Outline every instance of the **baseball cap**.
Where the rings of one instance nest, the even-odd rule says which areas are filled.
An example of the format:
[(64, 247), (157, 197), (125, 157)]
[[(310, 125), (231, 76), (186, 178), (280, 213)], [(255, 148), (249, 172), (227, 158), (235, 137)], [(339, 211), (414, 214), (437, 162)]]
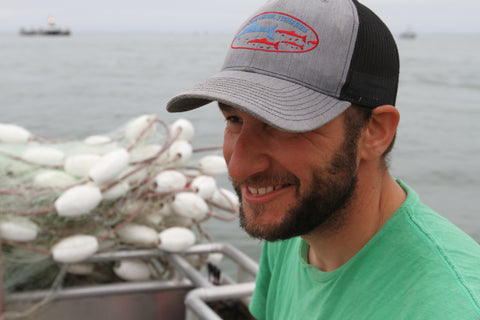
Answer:
[(384, 23), (369, 9), (355, 0), (273, 0), (266, 3), (242, 25), (232, 41), (221, 71), (193, 88), (172, 98), (167, 105), (167, 111), (174, 112), (192, 110), (213, 101), (217, 101), (249, 113), (275, 128), (292, 132), (303, 132), (316, 129), (336, 117), (353, 104), (371, 108), (386, 104), (395, 105), (398, 84), (399, 68), (398, 50), (392, 35)]

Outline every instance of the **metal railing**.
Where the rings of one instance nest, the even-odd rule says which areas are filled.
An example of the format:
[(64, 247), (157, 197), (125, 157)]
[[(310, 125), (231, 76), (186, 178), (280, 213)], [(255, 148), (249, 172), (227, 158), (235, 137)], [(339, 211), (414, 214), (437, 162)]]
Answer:
[[(178, 303), (166, 303), (165, 308), (182, 308), (187, 320), (217, 320), (222, 318), (208, 305), (208, 302), (230, 299), (237, 299), (247, 305), (254, 288), (254, 280), (258, 270), (258, 264), (249, 257), (232, 245), (220, 243), (195, 245), (182, 253), (167, 253), (153, 249), (148, 250), (120, 251), (96, 254), (86, 261), (94, 263), (127, 259), (145, 259), (166, 258), (175, 269), (175, 278), (168, 280), (116, 283), (60, 289), (55, 291), (47, 290), (9, 294), (4, 299), (5, 306), (13, 305), (21, 303), (33, 303), (44, 300), (50, 304), (70, 300), (74, 302), (79, 299), (91, 299), (92, 303), (102, 304), (102, 297), (121, 296), (123, 301), (132, 295), (139, 294), (145, 295), (162, 293), (161, 299), (157, 297), (150, 302), (141, 301), (145, 303), (155, 303), (160, 300), (168, 300), (174, 291)], [(187, 260), (188, 255), (202, 255), (212, 253), (221, 253), (232, 261), (237, 267), (237, 279), (233, 280), (227, 275), (223, 275), (221, 283), (214, 285), (203, 273), (192, 266)], [(119, 304), (118, 299), (112, 301), (112, 309)], [(161, 313), (158, 318), (166, 319), (165, 312), (155, 311)], [(124, 312), (122, 319), (129, 319), (128, 312)], [(109, 308), (108, 304), (104, 303), (103, 309)], [(53, 317), (49, 316), (49, 320), (58, 320)], [(153, 314), (150, 319), (157, 319)], [(69, 307), (75, 306), (73, 302)]]
[(203, 277), (197, 270), (193, 268), (179, 255), (169, 255), (169, 261), (178, 268), (175, 269), (185, 272), (186, 277), (190, 279), (197, 288), (189, 292), (185, 299), (185, 304), (187, 308), (187, 320), (193, 320), (197, 319), (208, 320), (215, 320), (222, 319), (208, 306), (207, 302), (229, 299), (239, 299), (245, 303), (243, 304), (248, 304), (249, 299), (241, 299), (251, 297), (255, 286), (254, 281), (248, 282), (244, 282), (250, 275), (254, 280), (258, 270), (258, 264), (242, 252), (229, 244), (213, 244), (201, 245), (194, 247), (192, 251), (198, 254), (200, 253), (219, 252), (224, 254), (237, 264), (238, 268), (237, 282), (233, 281), (229, 278), (225, 278), (226, 285), (215, 286)]

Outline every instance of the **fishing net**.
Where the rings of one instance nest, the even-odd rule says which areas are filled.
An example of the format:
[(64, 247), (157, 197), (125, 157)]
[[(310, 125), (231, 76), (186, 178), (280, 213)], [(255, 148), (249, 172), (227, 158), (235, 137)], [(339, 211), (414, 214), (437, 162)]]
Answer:
[(49, 289), (61, 280), (61, 286), (103, 283), (124, 280), (159, 279), (172, 276), (167, 261), (130, 261), (137, 271), (133, 274), (116, 262), (84, 263), (93, 254), (111, 251), (157, 248), (166, 252), (181, 252), (196, 243), (212, 241), (201, 225), (210, 218), (233, 220), (238, 216), (238, 198), (228, 190), (221, 188), (217, 182), (218, 177), (226, 174), (226, 164), (216, 148), (193, 149), (194, 127), (188, 120), (180, 119), (169, 125), (154, 115), (142, 115), (132, 120), (117, 130), (106, 134), (87, 137), (82, 140), (69, 141), (53, 140), (35, 136), (25, 129), (12, 124), (0, 124), (0, 204), (1, 261), (5, 294), (42, 289)]

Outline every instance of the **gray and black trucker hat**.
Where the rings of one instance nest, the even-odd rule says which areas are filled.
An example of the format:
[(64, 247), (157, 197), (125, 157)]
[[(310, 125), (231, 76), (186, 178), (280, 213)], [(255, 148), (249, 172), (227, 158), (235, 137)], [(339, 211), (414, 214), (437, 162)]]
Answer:
[(395, 105), (398, 84), (399, 66), (398, 51), (392, 35), (386, 26), (371, 10), (354, 0), (270, 0), (244, 23), (234, 38), (221, 71), (212, 77), (188, 91), (174, 97), (167, 103), (167, 111), (178, 112), (194, 109), (213, 101), (217, 101), (247, 112), (272, 126), (286, 131), (301, 132), (313, 130), (332, 120), (353, 104), (371, 108), (386, 104)]

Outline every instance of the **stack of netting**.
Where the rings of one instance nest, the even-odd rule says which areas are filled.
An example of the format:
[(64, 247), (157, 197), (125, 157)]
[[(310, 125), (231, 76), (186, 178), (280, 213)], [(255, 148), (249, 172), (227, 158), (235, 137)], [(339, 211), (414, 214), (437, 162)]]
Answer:
[[(231, 192), (218, 186), (216, 177), (226, 174), (226, 164), (216, 148), (193, 149), (191, 142), (195, 130), (189, 121), (181, 119), (169, 126), (154, 115), (144, 115), (132, 120), (119, 130), (111, 134), (91, 136), (82, 141), (53, 141), (38, 137), (21, 127), (9, 124), (0, 124), (0, 225), (5, 293), (52, 288), (61, 269), (67, 271), (61, 285), (106, 283), (120, 279), (129, 280), (164, 279), (169, 277), (172, 271), (166, 262), (158, 261), (128, 260), (114, 263), (90, 264), (83, 262), (95, 253), (128, 249), (155, 248), (170, 252), (179, 252), (210, 238), (201, 224), (212, 217), (231, 221), (237, 217), (238, 198)], [(154, 266), (150, 263), (163, 264)]]

